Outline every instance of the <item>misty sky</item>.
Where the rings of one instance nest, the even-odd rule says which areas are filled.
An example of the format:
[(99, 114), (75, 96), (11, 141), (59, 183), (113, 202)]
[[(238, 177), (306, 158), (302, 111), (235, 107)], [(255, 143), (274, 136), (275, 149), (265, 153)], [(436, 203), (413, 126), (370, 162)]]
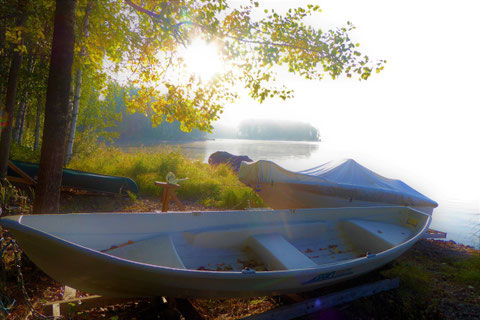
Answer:
[[(477, 61), (480, 45), (478, 41), (480, 2), (476, 1), (380, 1), (331, 0), (310, 2), (321, 6), (323, 11), (312, 23), (319, 26), (342, 27), (349, 20), (358, 28), (351, 33), (352, 40), (361, 44), (359, 49), (373, 60), (384, 59), (388, 61), (383, 72), (374, 75), (366, 82), (347, 79), (312, 82), (285, 75), (280, 79), (296, 91), (294, 99), (284, 102), (275, 99), (262, 104), (257, 103), (247, 98), (226, 107), (220, 123), (235, 124), (246, 118), (267, 118), (296, 120), (309, 122), (318, 128), (323, 140), (353, 151), (367, 153), (379, 163), (387, 161), (393, 166), (409, 166), (417, 177), (427, 179), (436, 175), (442, 175), (445, 184), (441, 186), (451, 197), (465, 198), (478, 204), (480, 196), (480, 100), (478, 91), (479, 83), (480, 65)], [(284, 8), (302, 5), (305, 1), (259, 1), (266, 7)]]

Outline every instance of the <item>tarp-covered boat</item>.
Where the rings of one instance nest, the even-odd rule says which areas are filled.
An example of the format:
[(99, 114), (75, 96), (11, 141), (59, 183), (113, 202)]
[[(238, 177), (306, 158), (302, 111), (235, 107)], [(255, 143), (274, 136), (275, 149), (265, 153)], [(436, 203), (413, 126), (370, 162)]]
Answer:
[(177, 297), (243, 297), (273, 295), (312, 290), (374, 270), (398, 257), (420, 239), (430, 223), (431, 216), (407, 207), (365, 207), (361, 208), (333, 208), (267, 211), (179, 212), (160, 214), (111, 213), (13, 216), (0, 219), (0, 225), (8, 229), (31, 260), (52, 278), (64, 284), (86, 292), (108, 296), (131, 297), (166, 296)]
[[(121, 193), (126, 195), (128, 191), (135, 193), (139, 192), (137, 184), (132, 179), (124, 177), (104, 175), (69, 169), (63, 169), (62, 182), (63, 187), (96, 192), (120, 194)], [(10, 162), (24, 173), (34, 180), (38, 177), (39, 165), (34, 163), (11, 160)], [(20, 174), (11, 168), (9, 167), (7, 172), (8, 177), (21, 178)]]
[(314, 168), (298, 172), (289, 171), (270, 161), (261, 160), (253, 163), (242, 163), (239, 173), (240, 181), (254, 188), (267, 205), (275, 209), (328, 207), (356, 206), (398, 205), (414, 207), (424, 212), (431, 214), (434, 208), (438, 206), (436, 202), (423, 195), (400, 180), (388, 179), (362, 166), (351, 159), (335, 162), (329, 162)]

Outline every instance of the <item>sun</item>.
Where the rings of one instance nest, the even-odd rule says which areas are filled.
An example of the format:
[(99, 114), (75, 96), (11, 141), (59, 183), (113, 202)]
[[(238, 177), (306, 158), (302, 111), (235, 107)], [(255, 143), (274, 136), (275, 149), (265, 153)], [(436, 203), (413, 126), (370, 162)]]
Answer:
[(214, 44), (205, 42), (204, 40), (196, 39), (180, 54), (183, 59), (187, 69), (187, 73), (193, 74), (199, 77), (203, 81), (208, 81), (223, 70), (224, 66), (223, 62), (218, 53), (218, 47)]

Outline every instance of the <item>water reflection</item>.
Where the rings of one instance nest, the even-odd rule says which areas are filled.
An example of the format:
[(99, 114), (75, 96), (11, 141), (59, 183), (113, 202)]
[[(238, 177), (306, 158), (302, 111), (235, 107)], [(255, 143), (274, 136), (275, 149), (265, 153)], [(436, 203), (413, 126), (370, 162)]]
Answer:
[(186, 155), (192, 158), (201, 159), (206, 162), (209, 156), (216, 151), (225, 151), (235, 155), (246, 155), (255, 161), (258, 160), (275, 160), (273, 161), (292, 159), (309, 159), (319, 148), (319, 142), (302, 142), (280, 141), (246, 140), (238, 140), (218, 139), (214, 140), (189, 142), (178, 144)]

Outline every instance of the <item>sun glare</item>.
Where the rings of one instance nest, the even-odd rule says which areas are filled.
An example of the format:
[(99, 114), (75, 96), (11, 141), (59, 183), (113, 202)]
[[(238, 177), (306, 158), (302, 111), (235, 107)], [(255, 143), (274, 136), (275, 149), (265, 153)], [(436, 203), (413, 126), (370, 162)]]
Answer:
[(198, 39), (193, 41), (191, 45), (187, 47), (181, 55), (183, 57), (188, 73), (192, 73), (201, 78), (202, 81), (208, 81), (216, 74), (222, 71), (224, 66), (218, 54), (218, 48), (213, 44), (208, 43), (203, 40)]

